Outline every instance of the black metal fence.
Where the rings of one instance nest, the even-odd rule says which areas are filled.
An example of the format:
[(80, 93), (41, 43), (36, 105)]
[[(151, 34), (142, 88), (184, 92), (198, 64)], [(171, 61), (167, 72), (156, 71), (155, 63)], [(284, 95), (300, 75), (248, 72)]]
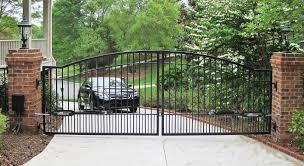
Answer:
[(43, 82), (43, 104), (44, 126), (45, 133), (78, 134), (159, 135), (160, 131), (164, 135), (184, 135), (199, 134), (203, 135), (214, 134), (263, 134), (270, 133), (271, 115), (271, 93), (272, 89), (271, 70), (256, 70), (246, 66), (212, 56), (183, 52), (157, 51), (138, 51), (134, 52), (115, 53), (89, 58), (59, 67), (44, 67), (42, 76)]
[(8, 110), (8, 96), (7, 79), (7, 68), (0, 68), (0, 110), (1, 110), (0, 112), (7, 112)]

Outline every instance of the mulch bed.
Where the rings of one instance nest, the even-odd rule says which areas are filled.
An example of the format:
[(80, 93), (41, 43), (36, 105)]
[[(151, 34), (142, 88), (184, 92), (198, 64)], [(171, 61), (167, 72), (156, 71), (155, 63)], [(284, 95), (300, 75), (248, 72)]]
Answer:
[(49, 136), (36, 133), (37, 134), (27, 133), (20, 133), (16, 135), (17, 134), (9, 133), (5, 133), (1, 135), (0, 136), (0, 166), (18, 166), (22, 165), (44, 150), (52, 138), (52, 136)]
[(247, 137), (249, 137), (269, 146), (280, 151), (289, 155), (297, 159), (304, 161), (304, 151), (299, 149), (293, 142), (286, 143), (282, 143), (276, 142), (272, 140), (270, 135), (259, 136), (257, 135), (247, 135)]

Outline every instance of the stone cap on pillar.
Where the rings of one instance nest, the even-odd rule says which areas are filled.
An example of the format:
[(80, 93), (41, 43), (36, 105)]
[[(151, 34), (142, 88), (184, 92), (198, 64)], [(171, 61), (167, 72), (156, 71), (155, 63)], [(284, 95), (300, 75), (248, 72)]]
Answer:
[(298, 53), (292, 53), (278, 52), (274, 52), (271, 57), (271, 61), (270, 59), (271, 65), (272, 67), (281, 68), (294, 68), (303, 69), (304, 67), (304, 54)]

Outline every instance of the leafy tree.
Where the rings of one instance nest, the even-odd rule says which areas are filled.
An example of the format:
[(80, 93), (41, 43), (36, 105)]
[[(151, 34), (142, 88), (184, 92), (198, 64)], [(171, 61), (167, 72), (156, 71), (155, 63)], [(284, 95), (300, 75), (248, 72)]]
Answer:
[[(21, 19), (21, 12), (20, 14), (21, 9), (21, 5), (22, 5), (20, 0), (1, 0), (0, 3), (0, 39), (15, 39), (19, 37), (19, 29), (17, 25), (18, 23), (16, 16), (20, 15), (19, 16)], [(32, 30), (33, 39), (34, 38), (42, 38), (43, 36), (43, 32), (42, 28), (37, 26), (38, 25), (33, 25)], [(34, 12), (32, 14), (32, 18), (38, 18), (38, 19), (42, 18), (42, 14), (41, 11), (37, 10), (32, 7)], [(32, 0), (33, 5), (34, 4), (43, 0)]]
[(177, 22), (179, 14), (179, 6), (177, 2), (172, 0), (154, 0), (150, 1), (144, 0), (126, 0), (122, 1), (112, 0), (59, 0), (54, 4), (53, 11), (53, 39), (53, 45), (54, 55), (59, 64), (89, 56), (95, 55), (100, 53), (115, 52), (119, 50), (152, 49), (171, 49), (176, 46), (176, 42), (175, 38), (179, 35), (180, 28)]
[[(112, 4), (112, 0), (105, 1), (103, 0), (96, 0), (98, 1), (88, 0), (84, 1), (78, 0), (74, 0), (70, 1), (66, 0), (59, 0), (54, 4), (53, 11), (53, 18), (54, 39), (53, 48), (55, 57), (59, 63), (62, 63), (76, 60), (84, 57), (98, 54), (104, 52), (110, 52), (114, 51), (113, 45), (111, 39), (109, 29), (106, 22), (106, 18), (109, 14), (108, 12)], [(66, 26), (61, 26), (64, 24)]]
[(19, 4), (18, 0), (1, 0), (0, 3), (0, 39), (12, 39), (17, 37), (18, 35), (18, 31), (17, 22), (16, 18), (12, 17), (12, 15), (17, 13), (18, 12)]
[(218, 0), (192, 0), (192, 7), (189, 11), (193, 14), (193, 19), (190, 23), (185, 25), (186, 35), (190, 39), (185, 45), (185, 49), (193, 51), (206, 52), (213, 55), (229, 59), (251, 66), (258, 68), (265, 68), (269, 67), (269, 59), (272, 52), (277, 51), (282, 51), (285, 49), (282, 34), (282, 30), (287, 26), (292, 26), (295, 31), (295, 37), (290, 40), (293, 41), (301, 39), (303, 35), (303, 28), (303, 18), (300, 13), (303, 13), (303, 5), (297, 0), (293, 1), (273, 0), (226, 0), (222, 1)]
[(32, 38), (35, 39), (40, 39), (44, 37), (43, 27), (35, 25), (34, 23), (32, 26)]
[(303, 43), (304, 33), (304, 4), (303, 0), (293, 0), (289, 1), (279, 0), (259, 0), (257, 3), (256, 13), (251, 22), (245, 25), (246, 29), (245, 30), (245, 35), (257, 33), (271, 33), (269, 32), (276, 33), (282, 31), (282, 29), (290, 28), (290, 30), (294, 32), (290, 34), (288, 39), (290, 40), (293, 51), (297, 51), (304, 52), (304, 48), (300, 48), (299, 44), (302, 40)]
[(3, 16), (0, 20), (0, 39), (12, 39), (17, 37), (19, 33), (19, 30), (17, 26), (18, 22), (17, 21), (14, 17), (8, 16)]
[[(202, 52), (206, 52), (213, 55), (217, 56), (221, 56), (230, 58), (234, 57), (236, 61), (243, 61), (245, 52), (247, 53), (252, 49), (247, 46), (256, 41), (252, 39), (247, 39), (240, 35), (241, 30), (243, 25), (250, 21), (250, 17), (253, 15), (256, 4), (254, 0), (235, 0), (237, 1), (231, 0), (220, 1), (216, 0), (195, 0), (192, 2), (193, 8), (191, 9), (194, 16), (194, 20), (190, 24), (185, 26), (187, 32), (188, 32), (190, 40), (188, 44), (187, 42), (185, 48), (192, 51)], [(251, 42), (248, 45), (247, 42)]]
[(113, 30), (113, 35), (115, 40), (117, 44), (118, 49), (126, 50), (147, 49), (173, 49), (176, 45), (176, 38), (180, 33), (180, 27), (177, 22), (179, 15), (179, 5), (176, 1), (170, 0), (141, 0), (143, 1), (135, 0), (126, 0), (122, 1), (116, 5), (112, 13), (110, 20), (110, 25)]
[(52, 23), (53, 29), (53, 54), (59, 64), (65, 61), (70, 61), (77, 56), (76, 48), (78, 47), (77, 43), (80, 36), (80, 30), (82, 25), (83, 25), (82, 21), (83, 17), (81, 10), (84, 1), (78, 0), (59, 0), (54, 3), (53, 10), (53, 25)]

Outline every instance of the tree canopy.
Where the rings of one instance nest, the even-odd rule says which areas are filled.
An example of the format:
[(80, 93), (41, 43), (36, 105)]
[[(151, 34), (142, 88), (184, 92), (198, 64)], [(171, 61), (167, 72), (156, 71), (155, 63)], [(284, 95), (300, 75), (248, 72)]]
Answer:
[[(111, 52), (135, 50), (166, 50), (184, 50), (196, 52), (202, 52), (225, 58), (255, 67), (269, 67), (269, 59), (272, 52), (287, 50), (286, 45), (290, 43), (289, 50), (296, 52), (304, 52), (304, 5), (303, 0), (191, 0), (189, 5), (182, 5), (176, 0), (55, 0), (53, 8), (53, 54), (59, 64), (77, 60), (84, 57)], [(20, 8), (20, 0), (3, 0), (0, 4), (0, 39), (15, 39), (20, 35), (17, 25), (18, 21), (15, 17)], [(43, 38), (43, 32), (42, 27), (33, 25), (33, 38)], [(288, 42), (286, 42), (283, 31), (287, 29), (291, 31), (288, 35)], [(33, 17), (41, 18), (41, 13), (34, 12)], [(34, 3), (42, 0), (33, 0)]]
[[(18, 23), (18, 18), (22, 19), (22, 14), (20, 13), (21, 11), (22, 1), (18, 0), (1, 0), (0, 3), (0, 39), (5, 40), (15, 39), (19, 39), (19, 29), (17, 25)], [(33, 39), (38, 38), (43, 38), (43, 30), (41, 26), (33, 24), (32, 31), (32, 37)], [(33, 13), (32, 14), (32, 18), (36, 18), (40, 19), (42, 18), (41, 11), (38, 10), (33, 7), (36, 5), (33, 5), (32, 8)], [(32, 0), (32, 4), (35, 4), (39, 2), (43, 0)]]
[(181, 28), (177, 22), (179, 15), (179, 4), (173, 0), (125, 0), (121, 1), (111, 0), (59, 0), (54, 4), (53, 11), (53, 30), (54, 28), (53, 38), (54, 54), (59, 63), (70, 61), (87, 56), (95, 55), (101, 53), (120, 51), (136, 50), (141, 49), (174, 49), (176, 45), (176, 37), (181, 33)]
[(293, 51), (301, 51), (298, 44), (303, 38), (303, 3), (299, 2), (302, 0), (287, 1), (279, 0), (217, 0), (192, 0), (191, 8), (187, 11), (193, 15), (192, 21), (184, 26), (188, 40), (186, 42), (184, 48), (191, 51), (206, 52), (213, 55), (230, 59), (242, 63), (257, 67), (269, 67), (269, 59), (272, 51), (281, 51), (286, 50), (283, 39), (283, 29), (290, 26), (293, 30), (293, 36), (290, 32), (289, 39), (294, 47)]
[(0, 4), (0, 39), (9, 39), (16, 38), (18, 35), (17, 19), (12, 16), (12, 15), (17, 13), (17, 10), (19, 5), (18, 0), (2, 0)]

